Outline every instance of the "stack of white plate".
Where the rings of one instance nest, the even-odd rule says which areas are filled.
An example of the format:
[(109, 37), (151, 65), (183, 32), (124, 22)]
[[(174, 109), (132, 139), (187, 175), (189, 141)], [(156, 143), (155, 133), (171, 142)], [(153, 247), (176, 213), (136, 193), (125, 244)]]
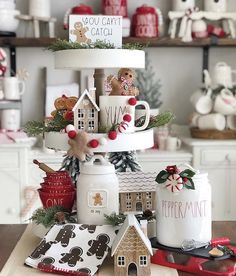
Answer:
[(0, 31), (5, 32), (15, 32), (18, 26), (19, 22), (19, 20), (15, 17), (20, 14), (20, 11), (15, 9), (15, 0), (0, 0)]

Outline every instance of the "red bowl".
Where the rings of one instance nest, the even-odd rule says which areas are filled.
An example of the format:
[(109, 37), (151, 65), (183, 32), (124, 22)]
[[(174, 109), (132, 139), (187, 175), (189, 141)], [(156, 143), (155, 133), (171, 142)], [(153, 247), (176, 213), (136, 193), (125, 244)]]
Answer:
[(64, 181), (65, 180), (71, 180), (71, 178), (68, 172), (69, 171), (59, 171), (51, 173), (46, 173), (47, 177), (45, 177), (49, 180), (57, 181), (60, 180)]
[(48, 208), (57, 205), (62, 206), (67, 209), (71, 210), (73, 206), (75, 198), (76, 193), (75, 191), (71, 192), (63, 193), (64, 194), (58, 193), (51, 193), (43, 191), (41, 190), (43, 189), (38, 189), (40, 200), (41, 198), (42, 203), (44, 208)]
[(72, 181), (70, 180), (63, 180), (65, 181), (61, 180), (56, 181), (58, 180), (49, 180), (44, 178), (44, 183), (48, 185), (55, 186), (65, 186), (63, 185), (69, 186), (73, 185)]
[(43, 183), (39, 185), (41, 185), (41, 191), (45, 192), (54, 193), (63, 193), (74, 192), (75, 190), (76, 189), (72, 186), (67, 185), (65, 186), (55, 186), (47, 185)]

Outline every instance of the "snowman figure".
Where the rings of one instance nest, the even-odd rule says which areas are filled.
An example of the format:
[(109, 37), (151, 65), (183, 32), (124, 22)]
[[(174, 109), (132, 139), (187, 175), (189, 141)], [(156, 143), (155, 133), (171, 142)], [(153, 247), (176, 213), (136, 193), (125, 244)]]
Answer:
[[(195, 6), (195, 0), (172, 0), (172, 7), (174, 11), (185, 11), (189, 9), (193, 9)], [(209, 0), (205, 0), (207, 1)]]
[(210, 12), (226, 12), (227, 8), (227, 0), (204, 0), (204, 10)]

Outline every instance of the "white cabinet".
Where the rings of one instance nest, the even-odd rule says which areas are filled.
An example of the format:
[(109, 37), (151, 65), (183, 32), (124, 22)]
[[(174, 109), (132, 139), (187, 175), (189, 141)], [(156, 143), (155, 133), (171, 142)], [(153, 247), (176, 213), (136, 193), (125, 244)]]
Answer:
[(22, 206), (21, 195), (25, 185), (27, 185), (28, 181), (28, 169), (26, 165), (28, 158), (29, 147), (24, 145), (19, 145), (11, 144), (9, 145), (0, 145), (0, 186), (1, 190), (0, 195), (0, 223), (20, 223), (23, 221), (21, 215)]
[(192, 149), (193, 155), (193, 166), (198, 169), (202, 171), (207, 171), (209, 174), (209, 180), (212, 187), (212, 212), (213, 220), (236, 220), (236, 202), (235, 198), (236, 192), (236, 141), (232, 140), (216, 141), (218, 140), (204, 140), (187, 138), (183, 138), (184, 142)]

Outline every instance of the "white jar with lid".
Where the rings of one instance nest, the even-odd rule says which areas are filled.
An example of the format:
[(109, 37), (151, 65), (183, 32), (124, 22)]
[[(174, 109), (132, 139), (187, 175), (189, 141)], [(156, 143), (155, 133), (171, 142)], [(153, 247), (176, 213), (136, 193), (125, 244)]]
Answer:
[(110, 215), (112, 212), (118, 214), (119, 210), (119, 184), (118, 179), (115, 173), (115, 169), (113, 165), (106, 160), (100, 155), (96, 155), (88, 162), (81, 164), (80, 173), (77, 183), (77, 209), (78, 223), (86, 224), (90, 224), (101, 225), (106, 224), (104, 214)]
[(195, 0), (172, 0), (172, 7), (174, 11), (185, 11), (189, 9), (193, 9), (195, 6)]
[(165, 187), (165, 184), (157, 184), (157, 208), (156, 212), (157, 220), (157, 241), (164, 245), (172, 247), (180, 247), (184, 240), (193, 240), (201, 242), (209, 242), (212, 236), (211, 219), (211, 187), (208, 180), (208, 174), (197, 172), (192, 179), (195, 186), (195, 190), (184, 188), (177, 193), (172, 192)]

